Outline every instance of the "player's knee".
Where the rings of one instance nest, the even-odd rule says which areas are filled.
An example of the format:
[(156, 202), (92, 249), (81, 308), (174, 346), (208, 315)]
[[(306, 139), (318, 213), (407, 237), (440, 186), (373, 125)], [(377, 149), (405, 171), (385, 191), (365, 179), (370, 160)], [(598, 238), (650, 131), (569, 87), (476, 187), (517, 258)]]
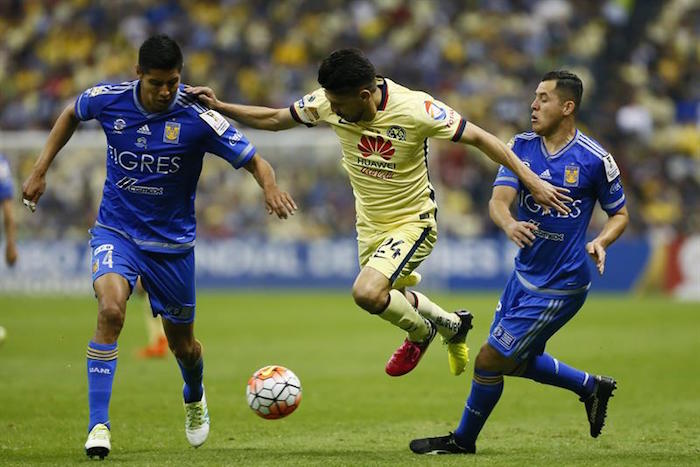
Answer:
[(106, 332), (119, 334), (123, 326), (125, 317), (125, 305), (119, 303), (119, 302), (111, 300), (103, 300), (100, 304), (99, 310), (98, 325), (100, 327)]
[(357, 305), (370, 313), (375, 314), (381, 313), (386, 307), (387, 301), (388, 299), (385, 292), (369, 285), (356, 282), (353, 287), (352, 294), (354, 300)]
[(508, 367), (509, 360), (488, 344), (486, 342), (481, 348), (475, 360), (475, 368), (480, 370), (489, 371), (505, 371)]

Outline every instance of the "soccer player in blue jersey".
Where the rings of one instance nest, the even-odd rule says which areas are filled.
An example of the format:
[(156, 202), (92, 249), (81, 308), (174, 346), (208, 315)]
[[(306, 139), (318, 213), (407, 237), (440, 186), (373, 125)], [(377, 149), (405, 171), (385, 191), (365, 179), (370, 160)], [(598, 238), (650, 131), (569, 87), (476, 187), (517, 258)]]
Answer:
[[(0, 210), (2, 214), (5, 236), (5, 262), (10, 268), (16, 263), (18, 255), (15, 240), (15, 225), (12, 198), (13, 198), (14, 186), (10, 169), (9, 163), (4, 156), (0, 153)], [(0, 343), (2, 343), (3, 337), (6, 333), (4, 328), (0, 325)]]
[(98, 302), (97, 331), (87, 347), (89, 414), (88, 438), (85, 447), (88, 456), (104, 458), (112, 448), (108, 410), (117, 359), (117, 339), (124, 323), (127, 301), (139, 276), (149, 297), (153, 313), (161, 315), (169, 345), (176, 358), (184, 380), (185, 429), (188, 442), (196, 448), (206, 441), (209, 430), (209, 418), (204, 390), (202, 350), (192, 331), (195, 312), (194, 247), (196, 230), (194, 204), (196, 187), (206, 151), (228, 160), (235, 169), (245, 167), (263, 189), (267, 212), (285, 218), (297, 209), (293, 199), (277, 187), (272, 167), (257, 154), (253, 145), (218, 113), (203, 106), (182, 92), (180, 81), (183, 58), (178, 44), (167, 36), (159, 35), (145, 40), (139, 51), (136, 80), (119, 84), (101, 84), (88, 89), (60, 115), (32, 172), (23, 187), (24, 202), (33, 210), (45, 189), (45, 175), (52, 161), (74, 132), (80, 121), (95, 119), (101, 124), (107, 139), (106, 177), (100, 209), (91, 236), (93, 286)]
[(18, 256), (15, 239), (15, 225), (12, 198), (13, 198), (14, 186), (9, 163), (7, 159), (0, 153), (0, 205), (2, 214), (5, 236), (5, 260), (7, 265), (11, 267), (15, 264)]
[[(477, 356), (471, 390), (460, 424), (454, 432), (442, 437), (417, 439), (410, 442), (410, 449), (417, 454), (467, 454), (476, 452), (475, 440), (502, 393), (504, 375), (521, 377), (570, 390), (579, 396), (585, 406), (592, 438), (599, 435), (604, 423), (608, 401), (617, 385), (613, 378), (593, 375), (569, 366), (544, 352), (547, 340), (574, 316), (584, 303), (590, 284), (590, 275), (586, 259), (586, 251), (592, 258), (601, 276), (605, 267), (606, 248), (622, 234), (629, 220), (618, 168), (611, 154), (575, 127), (575, 115), (580, 105), (583, 88), (581, 80), (574, 74), (566, 71), (553, 71), (544, 75), (536, 90), (531, 109), (532, 132), (517, 135), (510, 144), (514, 152), (541, 178), (570, 190), (570, 213), (562, 214), (545, 209), (534, 201), (529, 191), (509, 169), (500, 167), (489, 206), (492, 219), (521, 250), (515, 260), (515, 269), (498, 303), (488, 339)], [(600, 234), (585, 244), (585, 235), (596, 200), (609, 216)], [(511, 214), (510, 207), (515, 201), (517, 208), (517, 219)]]

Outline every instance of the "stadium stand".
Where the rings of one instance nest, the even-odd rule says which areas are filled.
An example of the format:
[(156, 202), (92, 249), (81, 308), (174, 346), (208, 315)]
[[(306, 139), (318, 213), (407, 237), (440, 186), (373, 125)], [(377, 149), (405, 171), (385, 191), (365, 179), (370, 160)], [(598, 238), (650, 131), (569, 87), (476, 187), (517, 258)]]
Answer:
[[(428, 90), (504, 140), (528, 128), (530, 95), (541, 75), (552, 68), (569, 68), (583, 76), (585, 89), (581, 123), (613, 153), (622, 170), (632, 216), (631, 232), (639, 234), (670, 226), (679, 234), (700, 232), (700, 104), (698, 32), (700, 13), (689, 0), (671, 0), (667, 2), (559, 0), (497, 0), (460, 2), (456, 1), (339, 1), (251, 2), (223, 1), (185, 2), (98, 2), (75, 0), (58, 2), (4, 1), (0, 29), (4, 41), (0, 62), (0, 151), (12, 131), (47, 130), (65, 104), (105, 75), (115, 82), (133, 78), (122, 73), (132, 68), (140, 42), (154, 32), (167, 32), (185, 46), (184, 82), (211, 85), (225, 100), (284, 107), (314, 87), (318, 62), (332, 49), (353, 44), (365, 50), (380, 72), (408, 86)], [(281, 157), (271, 157), (282, 183), (296, 197), (302, 209), (295, 221), (282, 226), (268, 221), (262, 209), (250, 208), (254, 187), (227, 172), (213, 159), (205, 167), (198, 196), (200, 236), (216, 238), (245, 234), (290, 238), (350, 235), (354, 222), (352, 194), (338, 163), (337, 146), (327, 146), (316, 157), (299, 162), (294, 149), (280, 148)], [(430, 163), (441, 209), (441, 233), (452, 235), (481, 235), (495, 232), (485, 207), (496, 167), (462, 146), (435, 143)], [(104, 166), (103, 154), (93, 148), (62, 155), (42, 205), (48, 208), (40, 220), (21, 213), (19, 237), (82, 237), (94, 218)], [(13, 163), (18, 182), (24, 179), (36, 155), (36, 149), (5, 151)]]

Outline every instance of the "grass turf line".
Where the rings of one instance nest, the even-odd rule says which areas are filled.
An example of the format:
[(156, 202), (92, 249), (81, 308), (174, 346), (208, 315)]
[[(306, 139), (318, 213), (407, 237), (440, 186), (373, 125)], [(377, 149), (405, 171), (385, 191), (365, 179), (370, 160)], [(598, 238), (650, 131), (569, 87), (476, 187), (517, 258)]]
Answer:
[[(435, 342), (418, 368), (400, 379), (385, 376), (383, 365), (404, 337), (396, 329), (356, 308), (348, 293), (279, 291), (263, 293), (199, 293), (195, 333), (205, 348), (205, 381), (212, 424), (211, 436), (201, 449), (191, 449), (184, 438), (180, 375), (174, 360), (146, 361), (136, 358), (136, 350), (146, 341), (142, 310), (131, 302), (122, 338), (110, 413), (113, 430), (113, 450), (106, 461), (115, 465), (406, 465), (416, 464), (479, 465), (556, 464), (560, 465), (691, 464), (700, 459), (700, 401), (700, 372), (697, 304), (676, 303), (662, 297), (641, 299), (592, 293), (583, 310), (550, 341), (547, 350), (562, 361), (585, 370), (614, 376), (620, 382), (602, 436), (596, 440), (590, 439), (583, 406), (572, 393), (517, 378), (506, 378), (505, 392), (477, 442), (478, 456), (425, 458), (412, 455), (406, 446), (413, 437), (441, 435), (456, 427), (469, 387), (472, 365), (465, 376), (450, 376), (445, 349)], [(0, 465), (71, 465), (88, 462), (82, 447), (86, 436), (87, 410), (85, 348), (94, 330), (96, 303), (93, 298), (65, 298), (0, 296), (0, 324), (8, 330), (8, 338), (0, 348)], [(245, 383), (254, 370), (268, 364), (288, 365), (301, 379), (303, 390), (302, 406), (287, 419), (272, 422), (258, 418), (245, 405)], [(498, 295), (430, 294), (448, 310), (467, 306), (475, 315), (475, 328), (468, 337), (473, 359), (486, 337)]]

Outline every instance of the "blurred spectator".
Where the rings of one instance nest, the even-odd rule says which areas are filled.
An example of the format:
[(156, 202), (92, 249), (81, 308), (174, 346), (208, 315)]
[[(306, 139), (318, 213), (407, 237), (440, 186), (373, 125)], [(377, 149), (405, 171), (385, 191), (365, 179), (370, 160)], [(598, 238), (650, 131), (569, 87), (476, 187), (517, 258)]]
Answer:
[[(319, 1), (315, 0), (242, 2), (234, 0), (206, 1), (127, 2), (47, 1), (1, 1), (0, 30), (3, 43), (0, 54), (0, 127), (4, 130), (48, 129), (65, 104), (102, 76), (118, 82), (134, 76), (121, 74), (136, 62), (136, 47), (153, 32), (167, 32), (182, 44), (186, 58), (184, 81), (212, 86), (224, 100), (280, 107), (315, 88), (317, 65), (332, 49), (350, 45), (363, 48), (380, 72), (408, 86), (437, 94), (466, 116), (507, 141), (514, 133), (528, 130), (531, 93), (544, 72), (558, 68), (572, 69), (584, 79), (584, 101), (580, 121), (613, 153), (623, 172), (632, 220), (631, 230), (638, 232), (666, 223), (683, 232), (700, 232), (700, 113), (699, 46), (700, 10), (689, 0), (654, 2), (627, 0), (385, 0)], [(290, 156), (275, 161), (281, 181), (299, 200), (303, 212), (283, 230), (247, 203), (256, 191), (209, 160), (202, 175), (198, 201), (201, 235), (214, 237), (247, 234), (302, 238), (353, 234), (353, 201), (334, 153), (300, 168)], [(449, 145), (434, 144), (430, 159), (432, 179), (439, 197), (442, 234), (473, 235), (493, 232), (485, 205), (496, 168), (479, 155)], [(28, 218), (22, 233), (82, 236), (93, 217), (98, 187), (93, 186), (105, 162), (95, 154), (71, 155), (71, 163), (58, 176), (66, 189), (50, 191), (42, 201), (52, 214), (42, 216), (42, 225)], [(37, 154), (14, 154), (19, 169)], [(626, 40), (625, 31), (638, 31), (641, 40)]]

